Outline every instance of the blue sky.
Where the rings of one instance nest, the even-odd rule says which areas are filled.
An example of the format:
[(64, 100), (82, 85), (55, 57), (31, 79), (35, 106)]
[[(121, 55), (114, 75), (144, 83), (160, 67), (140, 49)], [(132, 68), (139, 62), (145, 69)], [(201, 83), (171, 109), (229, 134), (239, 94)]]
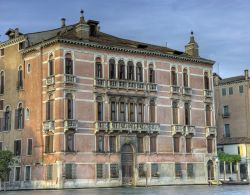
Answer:
[(246, 0), (209, 0), (205, 1), (197, 0), (73, 0), (69, 1), (61, 0), (44, 0), (40, 1), (28, 0), (0, 0), (0, 41), (6, 40), (5, 32), (10, 28), (18, 28), (23, 33), (47, 30), (51, 28), (56, 28), (60, 26), (60, 18), (66, 18), (66, 24), (76, 23), (79, 19), (79, 13), (81, 8), (85, 11), (84, 15), (86, 19), (92, 19), (100, 21), (101, 31), (124, 38), (160, 45), (167, 45), (171, 48), (183, 51), (184, 45), (188, 42), (190, 31), (194, 31), (196, 40), (200, 47), (200, 56), (215, 60), (214, 72), (218, 72), (223, 77), (235, 76), (243, 74), (243, 70), (250, 67), (250, 1)]

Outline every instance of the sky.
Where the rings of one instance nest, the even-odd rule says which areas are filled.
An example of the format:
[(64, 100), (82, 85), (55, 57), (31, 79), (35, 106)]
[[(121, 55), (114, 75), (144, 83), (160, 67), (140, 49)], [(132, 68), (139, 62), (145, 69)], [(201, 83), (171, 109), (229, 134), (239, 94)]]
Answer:
[(160, 0), (66, 0), (43, 0), (39, 1), (29, 0), (0, 0), (0, 41), (6, 40), (5, 32), (10, 28), (19, 28), (19, 31), (23, 33), (41, 31), (60, 27), (60, 18), (66, 18), (66, 24), (73, 24), (78, 22), (81, 7), (84, 11), (85, 20), (91, 19), (100, 21), (101, 31), (123, 38), (155, 44), (163, 46), (167, 46), (173, 49), (184, 51), (184, 47), (189, 40), (190, 31), (194, 31), (195, 39), (199, 46), (200, 56), (216, 61), (214, 67), (214, 71), (224, 78), (243, 74), (244, 69), (250, 69), (250, 1), (246, 0)]

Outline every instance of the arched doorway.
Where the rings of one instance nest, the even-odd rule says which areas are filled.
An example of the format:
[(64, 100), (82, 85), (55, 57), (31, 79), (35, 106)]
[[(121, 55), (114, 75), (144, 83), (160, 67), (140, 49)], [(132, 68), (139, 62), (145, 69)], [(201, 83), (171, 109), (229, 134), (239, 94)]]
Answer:
[(133, 178), (134, 172), (133, 168), (134, 163), (134, 159), (132, 146), (128, 144), (124, 144), (121, 149), (121, 159), (122, 177), (122, 184), (125, 185), (131, 185), (133, 182)]
[(207, 163), (207, 170), (208, 176), (208, 180), (214, 180), (214, 172), (213, 161), (211, 160), (210, 159)]

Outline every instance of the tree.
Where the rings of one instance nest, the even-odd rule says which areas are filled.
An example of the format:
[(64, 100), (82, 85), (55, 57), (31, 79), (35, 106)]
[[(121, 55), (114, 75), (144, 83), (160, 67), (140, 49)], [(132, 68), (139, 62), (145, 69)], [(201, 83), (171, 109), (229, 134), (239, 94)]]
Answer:
[[(12, 152), (7, 150), (5, 151), (0, 151), (0, 181), (7, 181), (8, 180), (9, 174), (11, 170), (11, 166), (13, 165), (15, 161), (13, 157), (14, 156)], [(1, 182), (0, 183), (1, 186)], [(4, 188), (5, 190), (5, 187)]]

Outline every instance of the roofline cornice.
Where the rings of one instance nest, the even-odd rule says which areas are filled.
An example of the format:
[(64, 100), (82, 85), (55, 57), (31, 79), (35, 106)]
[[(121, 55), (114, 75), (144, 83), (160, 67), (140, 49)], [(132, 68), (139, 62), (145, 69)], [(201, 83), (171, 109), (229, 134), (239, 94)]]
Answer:
[(130, 53), (136, 54), (140, 54), (156, 56), (165, 57), (173, 59), (177, 59), (185, 61), (190, 61), (200, 63), (204, 63), (212, 65), (216, 62), (215, 61), (203, 59), (194, 58), (190, 57), (177, 56), (177, 55), (161, 53), (162, 52), (157, 52), (146, 50), (136, 49), (126, 48), (128, 47), (110, 46), (101, 44), (87, 41), (79, 41), (67, 39), (59, 38), (55, 38), (38, 44), (35, 46), (30, 47), (24, 50), (23, 49), (23, 54), (30, 53), (28, 52), (34, 51), (41, 47), (45, 47), (52, 44), (57, 43), (63, 43), (79, 45), (89, 47), (101, 49), (105, 49), (113, 51), (129, 52)]
[(24, 35), (22, 35), (18, 37), (13, 39), (8, 40), (4, 42), (0, 43), (0, 49), (5, 48), (3, 47), (9, 46), (13, 44), (18, 43), (25, 40), (26, 39)]

